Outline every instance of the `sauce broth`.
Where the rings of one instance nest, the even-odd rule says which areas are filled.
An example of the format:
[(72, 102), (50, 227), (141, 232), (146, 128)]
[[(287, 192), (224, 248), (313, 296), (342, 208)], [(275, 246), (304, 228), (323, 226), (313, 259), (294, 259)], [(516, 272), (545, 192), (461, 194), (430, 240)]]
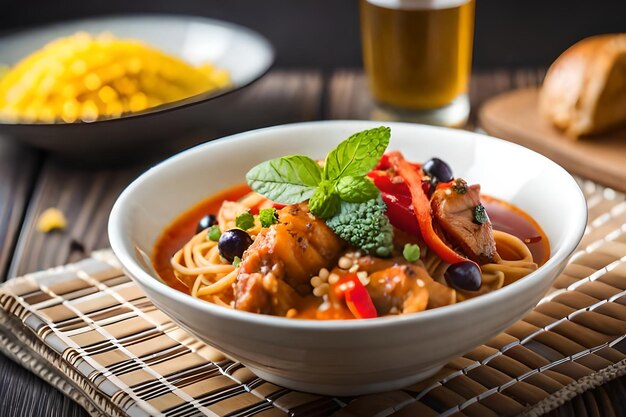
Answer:
[[(218, 193), (200, 202), (187, 211), (178, 216), (162, 233), (155, 246), (152, 256), (152, 262), (157, 272), (166, 284), (182, 292), (189, 293), (189, 289), (175, 277), (170, 262), (171, 257), (196, 233), (196, 225), (202, 217), (208, 214), (217, 214), (221, 205), (224, 200), (234, 201), (239, 199), (252, 190), (245, 184), (239, 184)], [(493, 228), (513, 235), (521, 239), (530, 250), (536, 263), (541, 267), (550, 257), (549, 242), (546, 235), (536, 221), (529, 215), (515, 206), (499, 199), (485, 195), (481, 195), (482, 202), (490, 218)], [(303, 310), (302, 318), (310, 318), (319, 304), (319, 298), (315, 297), (308, 301), (312, 304)], [(330, 311), (326, 313), (333, 316), (341, 314)]]

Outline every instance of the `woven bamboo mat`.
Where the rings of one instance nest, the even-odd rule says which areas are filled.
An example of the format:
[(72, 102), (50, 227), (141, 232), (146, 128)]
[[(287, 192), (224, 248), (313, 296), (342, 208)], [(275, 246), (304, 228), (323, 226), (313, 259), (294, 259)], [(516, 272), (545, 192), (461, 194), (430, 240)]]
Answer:
[[(486, 344), (452, 361), (438, 374), (429, 380), (402, 390), (354, 398), (331, 398), (291, 391), (259, 379), (242, 365), (227, 359), (219, 352), (198, 341), (174, 324), (152, 304), (123, 272), (109, 251), (98, 252), (84, 261), (10, 280), (0, 290), (0, 349), (81, 404), (93, 416), (136, 416), (161, 415), (176, 417), (201, 415), (220, 416), (323, 416), (333, 414), (344, 417), (369, 416), (537, 416), (551, 411), (570, 400), (587, 391), (626, 374), (626, 203), (624, 195), (588, 182), (580, 182), (589, 205), (589, 224), (579, 248), (551, 291), (529, 315)], [(624, 415), (624, 401), (610, 399), (605, 391), (600, 391), (597, 409), (602, 410), (599, 415)]]

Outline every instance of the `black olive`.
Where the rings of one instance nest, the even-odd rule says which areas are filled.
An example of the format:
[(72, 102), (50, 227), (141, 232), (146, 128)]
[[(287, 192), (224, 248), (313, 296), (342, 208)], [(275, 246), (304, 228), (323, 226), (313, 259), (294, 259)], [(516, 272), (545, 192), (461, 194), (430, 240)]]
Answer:
[(480, 269), (475, 263), (468, 261), (451, 264), (444, 273), (444, 277), (449, 286), (464, 291), (476, 291), (481, 288), (482, 281), (482, 277)]
[(233, 262), (235, 257), (242, 258), (244, 252), (253, 242), (249, 234), (241, 229), (235, 228), (223, 232), (220, 237), (218, 243), (218, 248), (221, 256), (230, 262)]
[(438, 158), (431, 158), (422, 165), (422, 170), (428, 175), (432, 178), (435, 178), (438, 182), (445, 183), (450, 181), (454, 179), (452, 171), (449, 165), (445, 162)]
[(211, 214), (209, 214), (201, 218), (197, 225), (196, 229), (196, 233), (199, 233), (204, 230), (218, 223), (215, 215)]

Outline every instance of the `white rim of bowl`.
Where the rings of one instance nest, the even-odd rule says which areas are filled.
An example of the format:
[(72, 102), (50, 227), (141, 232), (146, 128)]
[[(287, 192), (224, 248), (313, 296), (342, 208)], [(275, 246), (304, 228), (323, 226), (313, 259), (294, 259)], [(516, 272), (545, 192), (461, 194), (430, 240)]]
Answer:
[[(332, 120), (292, 123), (257, 129), (228, 136), (190, 148), (163, 161), (145, 172), (132, 182), (120, 195), (116, 201), (109, 217), (108, 231), (110, 243), (113, 251), (127, 273), (143, 285), (180, 303), (189, 303), (194, 307), (222, 318), (276, 328), (307, 329), (332, 332), (404, 325), (408, 322), (419, 322), (461, 312), (466, 309), (488, 305), (490, 301), (506, 296), (527, 286), (532, 286), (534, 282), (540, 280), (539, 273), (547, 269), (556, 268), (574, 252), (584, 233), (588, 215), (586, 201), (580, 188), (572, 176), (562, 167), (543, 155), (524, 147), (502, 139), (474, 132), (411, 123), (350, 120)], [(392, 128), (396, 126), (414, 127), (418, 126), (423, 129), (452, 131), (456, 134), (471, 136), (496, 143), (504, 143), (520, 152), (528, 152), (545, 161), (561, 171), (573, 189), (577, 191), (579, 202), (573, 209), (577, 211), (574, 218), (580, 218), (581, 222), (571, 227), (564, 236), (564, 243), (545, 264), (522, 279), (497, 290), (462, 302), (438, 308), (405, 315), (379, 317), (371, 319), (351, 320), (330, 320), (294, 319), (230, 309), (199, 299), (170, 287), (157, 278), (149, 274), (140, 267), (131, 254), (126, 251), (120, 233), (116, 229), (124, 202), (130, 198), (133, 192), (149, 174), (156, 170), (168, 169), (170, 165), (201, 148), (228, 141), (232, 141), (272, 130), (293, 130), (324, 125), (354, 125), (355, 131), (372, 126), (372, 124), (383, 124)]]

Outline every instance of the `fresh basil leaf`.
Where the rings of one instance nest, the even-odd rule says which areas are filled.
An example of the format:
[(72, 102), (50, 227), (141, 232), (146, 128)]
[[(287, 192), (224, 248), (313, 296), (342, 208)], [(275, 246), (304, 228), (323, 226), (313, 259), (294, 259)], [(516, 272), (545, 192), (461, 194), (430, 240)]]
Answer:
[(342, 177), (336, 184), (335, 189), (342, 200), (352, 203), (362, 203), (378, 196), (380, 191), (368, 177), (358, 177), (350, 176), (348, 177)]
[(327, 155), (324, 170), (324, 179), (328, 180), (335, 181), (345, 176), (363, 176), (376, 166), (388, 146), (390, 138), (390, 128), (382, 126), (377, 128), (363, 131), (354, 134), (340, 144)]
[(323, 218), (328, 218), (334, 215), (339, 210), (340, 204), (340, 199), (334, 189), (333, 183), (326, 181), (322, 181), (309, 200), (309, 209), (316, 217)]
[(247, 184), (255, 191), (273, 201), (284, 204), (292, 204), (299, 203), (308, 199), (312, 196), (321, 180), (321, 168), (315, 161), (308, 157), (300, 155), (291, 155), (266, 161), (252, 168), (246, 175)]

